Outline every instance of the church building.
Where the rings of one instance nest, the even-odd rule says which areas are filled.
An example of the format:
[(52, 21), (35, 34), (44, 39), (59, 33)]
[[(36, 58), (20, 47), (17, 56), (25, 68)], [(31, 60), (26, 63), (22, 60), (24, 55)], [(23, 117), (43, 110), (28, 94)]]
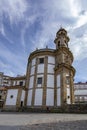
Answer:
[[(16, 108), (22, 105), (29, 108), (39, 108), (56, 107), (60, 107), (66, 104), (73, 104), (74, 102), (74, 80), (75, 70), (73, 66), (72, 67), (73, 59), (73, 55), (68, 46), (69, 38), (67, 35), (67, 31), (63, 28), (60, 28), (58, 32), (56, 33), (56, 37), (54, 41), (56, 48), (57, 49), (50, 49), (47, 47), (43, 49), (38, 49), (31, 53), (28, 59), (27, 69), (26, 74), (25, 80), (25, 84), (22, 88), (22, 85), (20, 85), (17, 87), (14, 86), (10, 88), (9, 86), (7, 89), (7, 94), (6, 101), (4, 107), (6, 106), (9, 107), (10, 105), (9, 101), (11, 100), (11, 107), (12, 107), (12, 103), (15, 108)], [(15, 95), (16, 90), (18, 93), (18, 91), (20, 92)], [(12, 102), (14, 102), (14, 96), (15, 98), (15, 104), (13, 103)], [(12, 93), (14, 94), (12, 97)], [(21, 101), (22, 99), (23, 101), (23, 102)], [(18, 88), (20, 88), (21, 86), (21, 89)], [(23, 91), (23, 95), (22, 93)]]
[(56, 48), (57, 49), (51, 49), (47, 48), (43, 49), (39, 49), (31, 53), (29, 57), (27, 67), (26, 82), (26, 86), (27, 90), (25, 96), (25, 105), (28, 107), (43, 107), (41, 108), (50, 107), (55, 107), (62, 106), (65, 104), (73, 104), (74, 102), (74, 85), (73, 81), (74, 81), (75, 70), (73, 66), (72, 65), (73, 59), (73, 55), (69, 49), (68, 45), (69, 39), (68, 35), (67, 37), (67, 32), (65, 29), (61, 28), (60, 28), (58, 32), (56, 33), (56, 37), (54, 41)]

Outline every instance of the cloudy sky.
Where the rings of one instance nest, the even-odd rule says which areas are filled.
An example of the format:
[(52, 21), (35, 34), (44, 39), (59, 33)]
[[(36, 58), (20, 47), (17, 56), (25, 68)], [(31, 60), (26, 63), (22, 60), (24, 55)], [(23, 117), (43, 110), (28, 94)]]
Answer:
[(87, 81), (87, 0), (35, 0), (0, 0), (0, 72), (3, 72), (8, 75), (12, 76), (16, 76), (17, 74), (22, 75), (26, 73), (27, 60), (30, 53), (36, 49), (37, 48), (45, 48), (47, 44), (49, 48), (55, 48), (54, 40), (56, 35), (56, 33), (61, 26), (65, 28), (68, 32), (68, 34), (70, 38), (69, 46), (74, 55), (74, 61), (73, 65), (76, 69), (75, 83), (80, 81), (84, 82)]

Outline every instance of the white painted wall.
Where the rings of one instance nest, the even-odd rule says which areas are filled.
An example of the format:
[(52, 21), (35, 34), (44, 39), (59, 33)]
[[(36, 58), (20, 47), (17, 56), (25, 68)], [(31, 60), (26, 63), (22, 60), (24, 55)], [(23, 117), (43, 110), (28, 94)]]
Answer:
[(34, 66), (30, 68), (32, 69), (31, 70), (30, 75), (33, 75), (35, 72), (35, 66)]
[(25, 97), (25, 92), (26, 91), (22, 90), (21, 101), (25, 102), (24, 101)]
[(67, 88), (67, 96), (70, 96), (70, 88)]
[(32, 66), (36, 64), (36, 59), (35, 57), (32, 61)]
[(48, 63), (56, 64), (55, 63), (55, 57), (51, 56), (48, 56)]
[(16, 84), (19, 85), (20, 80), (19, 82), (18, 80)]
[(47, 87), (50, 87), (54, 88), (54, 75), (47, 75)]
[(76, 90), (74, 91), (74, 95), (87, 95), (87, 89), (85, 90)]
[(44, 64), (39, 64), (37, 69), (37, 73), (44, 73)]
[(74, 85), (76, 88), (85, 90), (87, 88), (87, 84), (77, 84), (79, 85)]
[[(16, 105), (17, 96), (18, 92), (18, 89), (8, 89), (6, 101), (6, 104), (4, 105)], [(10, 98), (11, 95), (13, 95), (13, 98)]]
[(17, 85), (16, 84), (16, 81), (13, 81), (13, 86)]
[(57, 90), (57, 106), (61, 106), (61, 89), (59, 87)]
[(35, 104), (33, 105), (37, 106), (41, 106), (42, 104), (42, 89), (36, 89), (35, 96)]
[(34, 76), (30, 77), (30, 79), (29, 88), (33, 88)]
[(54, 75), (54, 67), (56, 66), (49, 64), (48, 65), (48, 73), (53, 73)]
[(54, 106), (54, 89), (47, 89), (47, 93), (46, 96), (47, 94), (46, 99), (46, 105), (49, 106)]
[(43, 77), (45, 75), (41, 74), (37, 74), (37, 79), (39, 77)]
[(23, 87), (25, 84), (25, 80), (23, 80)]
[(57, 75), (57, 87), (60, 87), (60, 75)]
[(32, 96), (32, 90), (29, 90), (28, 93), (27, 106), (31, 106)]

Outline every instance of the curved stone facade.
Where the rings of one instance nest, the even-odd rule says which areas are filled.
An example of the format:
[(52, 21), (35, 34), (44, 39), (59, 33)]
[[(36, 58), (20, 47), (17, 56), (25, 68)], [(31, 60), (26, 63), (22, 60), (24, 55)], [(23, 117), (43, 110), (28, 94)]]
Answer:
[(56, 49), (51, 49), (47, 48), (43, 49), (38, 49), (30, 54), (28, 61), (26, 79), (26, 90), (25, 105), (29, 107), (39, 107), (43, 108), (48, 107), (56, 107), (61, 106), (65, 104), (70, 104), (74, 103), (74, 91), (73, 87), (74, 87), (73, 83), (73, 79), (75, 74), (75, 70), (72, 66), (73, 58), (73, 56), (71, 52), (68, 47), (69, 36), (68, 38), (67, 33), (68, 32), (64, 29), (61, 29), (57, 32), (56, 36), (55, 41), (54, 41), (56, 45)]
[[(28, 67), (27, 67), (29, 71), (27, 74), (28, 76), (29, 81), (28, 86), (28, 92), (27, 105), (30, 106), (54, 106), (54, 75), (55, 61), (54, 50), (48, 49), (41, 49), (43, 50), (39, 50), (34, 52), (30, 55), (29, 60)], [(50, 101), (50, 94), (52, 98)]]

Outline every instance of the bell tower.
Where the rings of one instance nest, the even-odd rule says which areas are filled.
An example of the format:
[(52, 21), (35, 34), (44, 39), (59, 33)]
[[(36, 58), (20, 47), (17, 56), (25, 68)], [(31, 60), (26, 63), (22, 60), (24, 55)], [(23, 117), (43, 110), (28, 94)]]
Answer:
[(54, 41), (55, 45), (56, 43), (55, 58), (55, 70), (54, 68), (55, 72), (55, 100), (56, 98), (55, 102), (55, 106), (62, 106), (66, 104), (73, 104), (74, 102), (74, 85), (73, 81), (74, 81), (75, 70), (73, 66), (72, 65), (73, 59), (73, 55), (71, 51), (69, 50), (68, 43), (70, 39), (69, 38), (67, 35), (67, 31), (63, 28), (60, 28), (58, 32), (56, 33), (56, 37)]
[(60, 29), (56, 34), (56, 37), (54, 41), (56, 45), (56, 49), (58, 49), (60, 47), (67, 47), (68, 49), (68, 43), (70, 39), (69, 38), (67, 35), (67, 31), (65, 29), (61, 28)]

